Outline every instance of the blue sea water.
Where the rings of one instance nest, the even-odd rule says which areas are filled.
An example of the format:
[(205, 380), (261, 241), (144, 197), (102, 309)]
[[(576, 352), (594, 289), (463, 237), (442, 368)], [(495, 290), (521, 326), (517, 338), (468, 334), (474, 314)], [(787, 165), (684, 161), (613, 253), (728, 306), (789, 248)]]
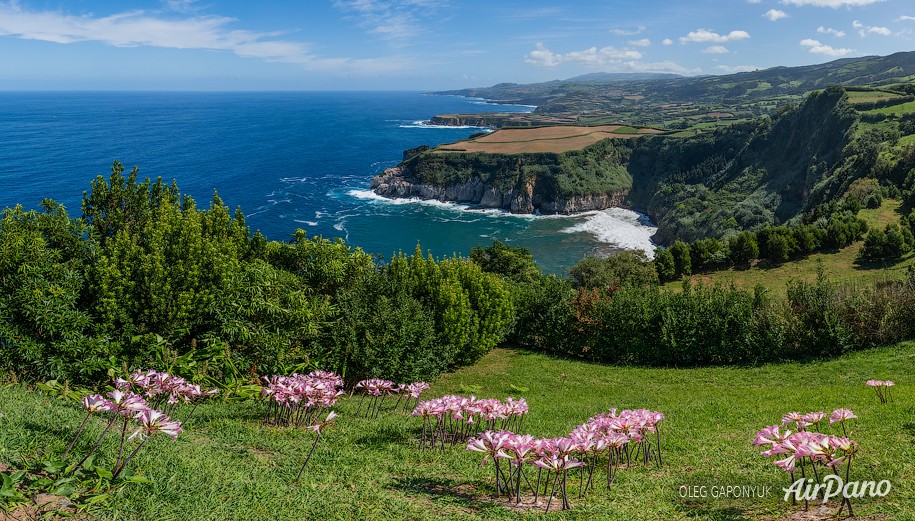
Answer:
[(404, 148), (457, 141), (481, 130), (477, 128), (437, 128), (417, 124), (437, 113), (530, 111), (531, 107), (488, 104), (480, 100), (405, 92), (190, 93), (42, 92), (38, 93), (0, 93), (0, 208), (19, 204), (34, 209), (45, 196), (63, 203), (74, 217), (79, 215), (81, 196), (96, 175), (107, 175), (114, 159), (123, 162), (128, 169), (138, 164), (141, 176), (176, 179), (180, 189), (205, 206), (215, 190), (228, 205), (241, 208), (252, 228), (261, 230), (269, 239), (287, 240), (297, 227), (323, 237), (343, 237), (348, 243), (387, 257), (398, 251), (412, 252), (418, 243), (438, 257), (465, 253), (478, 244), (488, 245), (494, 239), (531, 248), (543, 270), (561, 272), (588, 254), (603, 254), (620, 249), (650, 249), (651, 228), (643, 216), (622, 209), (565, 217), (519, 216), (435, 202), (381, 200), (369, 191), (370, 177), (399, 162)]

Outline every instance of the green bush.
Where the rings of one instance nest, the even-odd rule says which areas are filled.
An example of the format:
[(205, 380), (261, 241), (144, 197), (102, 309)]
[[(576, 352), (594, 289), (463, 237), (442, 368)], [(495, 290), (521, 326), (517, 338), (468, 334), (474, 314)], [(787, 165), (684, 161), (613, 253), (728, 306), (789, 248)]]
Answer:
[(589, 288), (614, 289), (625, 286), (644, 286), (657, 285), (659, 281), (658, 273), (641, 251), (626, 251), (611, 255), (605, 258), (587, 257), (569, 269), (570, 280), (575, 288)]

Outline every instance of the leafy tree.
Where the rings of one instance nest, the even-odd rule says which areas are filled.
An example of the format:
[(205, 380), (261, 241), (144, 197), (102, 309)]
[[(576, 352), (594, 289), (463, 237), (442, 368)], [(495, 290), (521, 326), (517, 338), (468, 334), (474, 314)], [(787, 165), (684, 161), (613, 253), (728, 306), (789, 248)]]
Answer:
[(63, 378), (68, 379), (89, 379), (103, 374), (110, 365), (109, 356), (116, 353), (116, 348), (106, 338), (95, 338), (92, 334), (93, 317), (81, 303), (86, 284), (85, 263), (95, 248), (94, 241), (84, 239), (87, 232), (81, 221), (70, 219), (63, 207), (47, 199), (43, 204), (44, 212), (24, 211), (21, 206), (5, 209), (0, 220), (0, 333), (0, 370), (10, 371), (25, 379)]
[(682, 241), (675, 241), (670, 250), (674, 260), (676, 277), (692, 275), (690, 245)]
[(759, 257), (759, 249), (756, 237), (752, 232), (744, 231), (739, 234), (729, 242), (729, 248), (731, 255), (731, 261), (738, 266), (747, 266), (755, 259)]
[(625, 251), (603, 258), (589, 257), (584, 259), (569, 269), (570, 280), (575, 288), (595, 288), (615, 290), (620, 287), (629, 286), (643, 286), (656, 285), (658, 281), (657, 272), (641, 251)]
[(658, 277), (661, 282), (667, 282), (676, 279), (676, 269), (674, 259), (672, 253), (666, 248), (658, 248), (655, 253), (655, 257), (654, 262)]
[(691, 267), (693, 272), (703, 271), (720, 267), (727, 263), (727, 253), (725, 244), (713, 238), (699, 239), (690, 244), (691, 260)]
[(474, 247), (469, 254), (469, 258), (486, 272), (496, 274), (516, 282), (530, 282), (539, 278), (541, 271), (534, 261), (533, 254), (527, 247), (513, 247), (494, 239), (492, 245), (484, 249), (480, 246)]
[(781, 234), (773, 234), (768, 241), (768, 258), (774, 263), (779, 264), (785, 262), (789, 259), (789, 253), (790, 251), (787, 239)]
[(99, 175), (91, 184), (91, 192), (84, 192), (82, 203), (83, 218), (93, 234), (103, 246), (121, 230), (130, 235), (144, 226), (152, 214), (152, 210), (167, 202), (177, 206), (179, 198), (177, 186), (174, 182), (169, 186), (165, 185), (160, 178), (152, 186), (148, 178), (143, 182), (138, 182), (139, 167), (135, 167), (125, 178), (123, 165), (114, 160), (109, 180)]
[(867, 226), (865, 222), (855, 216), (852, 212), (846, 211), (841, 211), (831, 215), (827, 223), (824, 244), (826, 246), (837, 249), (844, 247), (861, 238), (867, 230)]
[(891, 223), (886, 226), (884, 230), (874, 229), (869, 232), (865, 238), (861, 252), (859, 254), (859, 258), (866, 261), (889, 260), (897, 259), (912, 250), (912, 232), (907, 228), (900, 228), (897, 224)]

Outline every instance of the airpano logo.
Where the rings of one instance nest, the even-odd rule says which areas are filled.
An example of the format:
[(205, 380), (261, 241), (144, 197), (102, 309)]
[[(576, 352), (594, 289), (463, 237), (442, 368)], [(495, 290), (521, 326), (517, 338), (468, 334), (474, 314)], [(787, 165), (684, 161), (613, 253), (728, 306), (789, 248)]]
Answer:
[(877, 482), (871, 481), (850, 481), (846, 483), (839, 475), (828, 475), (823, 478), (823, 483), (817, 483), (812, 479), (799, 479), (793, 482), (791, 486), (783, 489), (785, 501), (815, 501), (821, 499), (823, 503), (836, 499), (851, 499), (869, 497), (886, 497), (892, 489), (892, 484), (888, 479)]

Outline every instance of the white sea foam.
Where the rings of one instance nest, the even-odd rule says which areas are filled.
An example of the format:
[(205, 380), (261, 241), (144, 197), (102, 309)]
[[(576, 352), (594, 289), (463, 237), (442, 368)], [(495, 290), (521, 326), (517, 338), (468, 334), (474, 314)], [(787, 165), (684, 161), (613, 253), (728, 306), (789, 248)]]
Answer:
[(304, 220), (295, 219), (292, 221), (299, 223), (306, 224), (309, 226), (317, 226), (319, 222)]
[(357, 199), (375, 201), (395, 205), (419, 204), (423, 205), (440, 207), (458, 210), (466, 209), (466, 205), (461, 205), (456, 203), (446, 202), (431, 199), (427, 200), (416, 198), (404, 198), (392, 199), (376, 194), (373, 190), (358, 189), (348, 190), (347, 194)]
[(479, 105), (496, 106), (500, 106), (523, 107), (531, 110), (519, 111), (517, 113), (531, 113), (538, 106), (534, 105), (512, 104), (504, 104), (494, 103), (487, 101), (470, 101), (471, 104)]
[(455, 126), (449, 125), (438, 125), (430, 124), (425, 121), (419, 120), (420, 121), (415, 121), (409, 124), (402, 124), (398, 126), (401, 128), (412, 128), (435, 129), (479, 129), (482, 131), (491, 132), (494, 130), (489, 127), (468, 125)]
[[(504, 209), (496, 208), (483, 208), (478, 206), (452, 202), (446, 202), (433, 199), (407, 198), (398, 198), (394, 199), (382, 196), (369, 189), (353, 189), (346, 192), (349, 196), (359, 199), (394, 205), (423, 205), (437, 207), (457, 211), (483, 215), (493, 218), (499, 218), (529, 220), (557, 219), (566, 220), (592, 216), (600, 212), (593, 211), (576, 214), (548, 214), (512, 213)], [(637, 217), (642, 214), (620, 209), (610, 209), (631, 213)]]
[(597, 241), (630, 250), (643, 250), (649, 258), (653, 258), (655, 247), (650, 238), (658, 229), (650, 225), (645, 215), (633, 211), (619, 208), (612, 208), (607, 210), (589, 213), (583, 222), (561, 230), (564, 233), (588, 233), (594, 236)]

